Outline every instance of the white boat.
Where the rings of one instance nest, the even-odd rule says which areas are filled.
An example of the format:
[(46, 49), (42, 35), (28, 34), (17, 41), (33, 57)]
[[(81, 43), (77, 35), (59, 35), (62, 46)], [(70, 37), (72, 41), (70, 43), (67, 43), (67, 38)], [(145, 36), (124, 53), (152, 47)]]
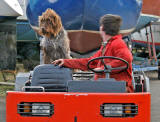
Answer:
[(137, 45), (148, 46), (148, 44), (155, 45), (156, 49), (160, 50), (160, 10), (159, 8), (160, 0), (143, 0), (143, 4), (141, 18), (140, 16), (139, 23), (137, 25), (136, 32), (132, 34), (132, 40), (133, 42), (139, 44)]
[(0, 0), (0, 16), (22, 16), (23, 15), (23, 11), (18, 1), (19, 0)]
[(154, 46), (155, 44), (156, 48), (159, 48), (160, 46), (160, 21), (156, 21), (158, 22), (150, 22), (150, 24), (144, 28), (136, 32), (131, 35), (132, 39), (132, 41), (138, 44), (139, 45), (145, 46), (146, 44), (146, 47), (149, 42), (151, 46), (154, 42)]

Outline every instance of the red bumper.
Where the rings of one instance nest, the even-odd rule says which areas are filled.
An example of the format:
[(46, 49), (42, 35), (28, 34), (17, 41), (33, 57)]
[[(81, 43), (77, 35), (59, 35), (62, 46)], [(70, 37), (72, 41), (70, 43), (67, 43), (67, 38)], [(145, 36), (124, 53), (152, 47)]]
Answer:
[[(51, 93), (41, 92), (37, 93), (21, 92), (8, 92), (6, 102), (7, 100), (6, 111), (6, 118), (7, 122), (150, 122), (150, 93)], [(105, 103), (133, 103), (137, 105), (138, 107), (138, 114), (133, 117), (103, 117), (100, 113), (100, 106)], [(21, 103), (22, 102), (48, 102), (54, 104), (54, 113), (53, 115), (49, 117), (34, 116), (21, 116), (17, 111), (17, 105)]]

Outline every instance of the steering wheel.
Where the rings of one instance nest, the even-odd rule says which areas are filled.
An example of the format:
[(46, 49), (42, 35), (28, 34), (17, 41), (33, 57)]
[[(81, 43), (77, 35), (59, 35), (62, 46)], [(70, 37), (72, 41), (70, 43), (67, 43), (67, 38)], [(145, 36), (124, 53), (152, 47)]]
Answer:
[[(122, 70), (118, 72), (118, 73), (122, 71), (124, 71), (128, 69), (129, 65), (127, 61), (121, 58), (112, 56), (103, 56), (101, 57), (94, 58), (90, 60), (89, 60), (87, 65), (88, 69), (94, 72), (95, 73), (109, 73), (113, 70)], [(117, 67), (113, 68), (110, 66), (105, 64), (103, 59), (112, 59), (119, 60), (125, 63), (127, 65), (122, 67)], [(104, 65), (104, 69), (102, 70), (96, 70), (90, 67), (90, 63), (91, 63), (96, 60), (102, 60), (102, 64)]]

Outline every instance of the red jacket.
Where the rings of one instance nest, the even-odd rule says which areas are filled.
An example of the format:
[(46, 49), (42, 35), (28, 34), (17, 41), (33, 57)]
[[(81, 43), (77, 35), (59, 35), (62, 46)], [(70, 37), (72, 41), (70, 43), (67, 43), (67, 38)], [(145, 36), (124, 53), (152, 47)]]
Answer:
[[(121, 35), (117, 35), (113, 37), (112, 37), (107, 44), (106, 47), (105, 51), (103, 56), (110, 56), (119, 57), (125, 60), (129, 63), (129, 68), (125, 71), (121, 72), (117, 74), (113, 73), (116, 71), (113, 71), (110, 75), (111, 78), (115, 78), (118, 81), (126, 81), (127, 83), (127, 91), (129, 92), (133, 92), (132, 79), (132, 59), (133, 59), (132, 55), (124, 41), (123, 42), (122, 37)], [(88, 61), (94, 58), (102, 56), (102, 52), (103, 46), (101, 46), (100, 50), (97, 52), (92, 56), (88, 58), (74, 59), (64, 59), (64, 63), (63, 65), (70, 68), (84, 70), (88, 70), (87, 65)], [(106, 64), (111, 66), (112, 67), (118, 67), (126, 65), (122, 62), (122, 61), (110, 59), (106, 59), (104, 60)], [(101, 64), (101, 60), (96, 60), (90, 65), (92, 68), (96, 68), (99, 67), (103, 68), (103, 64)], [(99, 78), (104, 78), (105, 76), (105, 74), (100, 74), (102, 75), (96, 74), (95, 75), (95, 80), (97, 80)]]

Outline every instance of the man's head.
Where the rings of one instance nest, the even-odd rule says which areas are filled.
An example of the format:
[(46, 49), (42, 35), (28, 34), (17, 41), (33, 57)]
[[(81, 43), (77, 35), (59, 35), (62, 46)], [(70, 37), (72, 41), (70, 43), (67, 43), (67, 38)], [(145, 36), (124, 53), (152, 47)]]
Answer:
[(111, 36), (115, 36), (115, 35), (119, 34), (119, 32), (122, 21), (121, 17), (117, 15), (107, 14), (103, 16), (100, 18), (100, 29), (101, 27), (100, 31), (102, 28), (102, 31), (106, 32), (104, 33)]

